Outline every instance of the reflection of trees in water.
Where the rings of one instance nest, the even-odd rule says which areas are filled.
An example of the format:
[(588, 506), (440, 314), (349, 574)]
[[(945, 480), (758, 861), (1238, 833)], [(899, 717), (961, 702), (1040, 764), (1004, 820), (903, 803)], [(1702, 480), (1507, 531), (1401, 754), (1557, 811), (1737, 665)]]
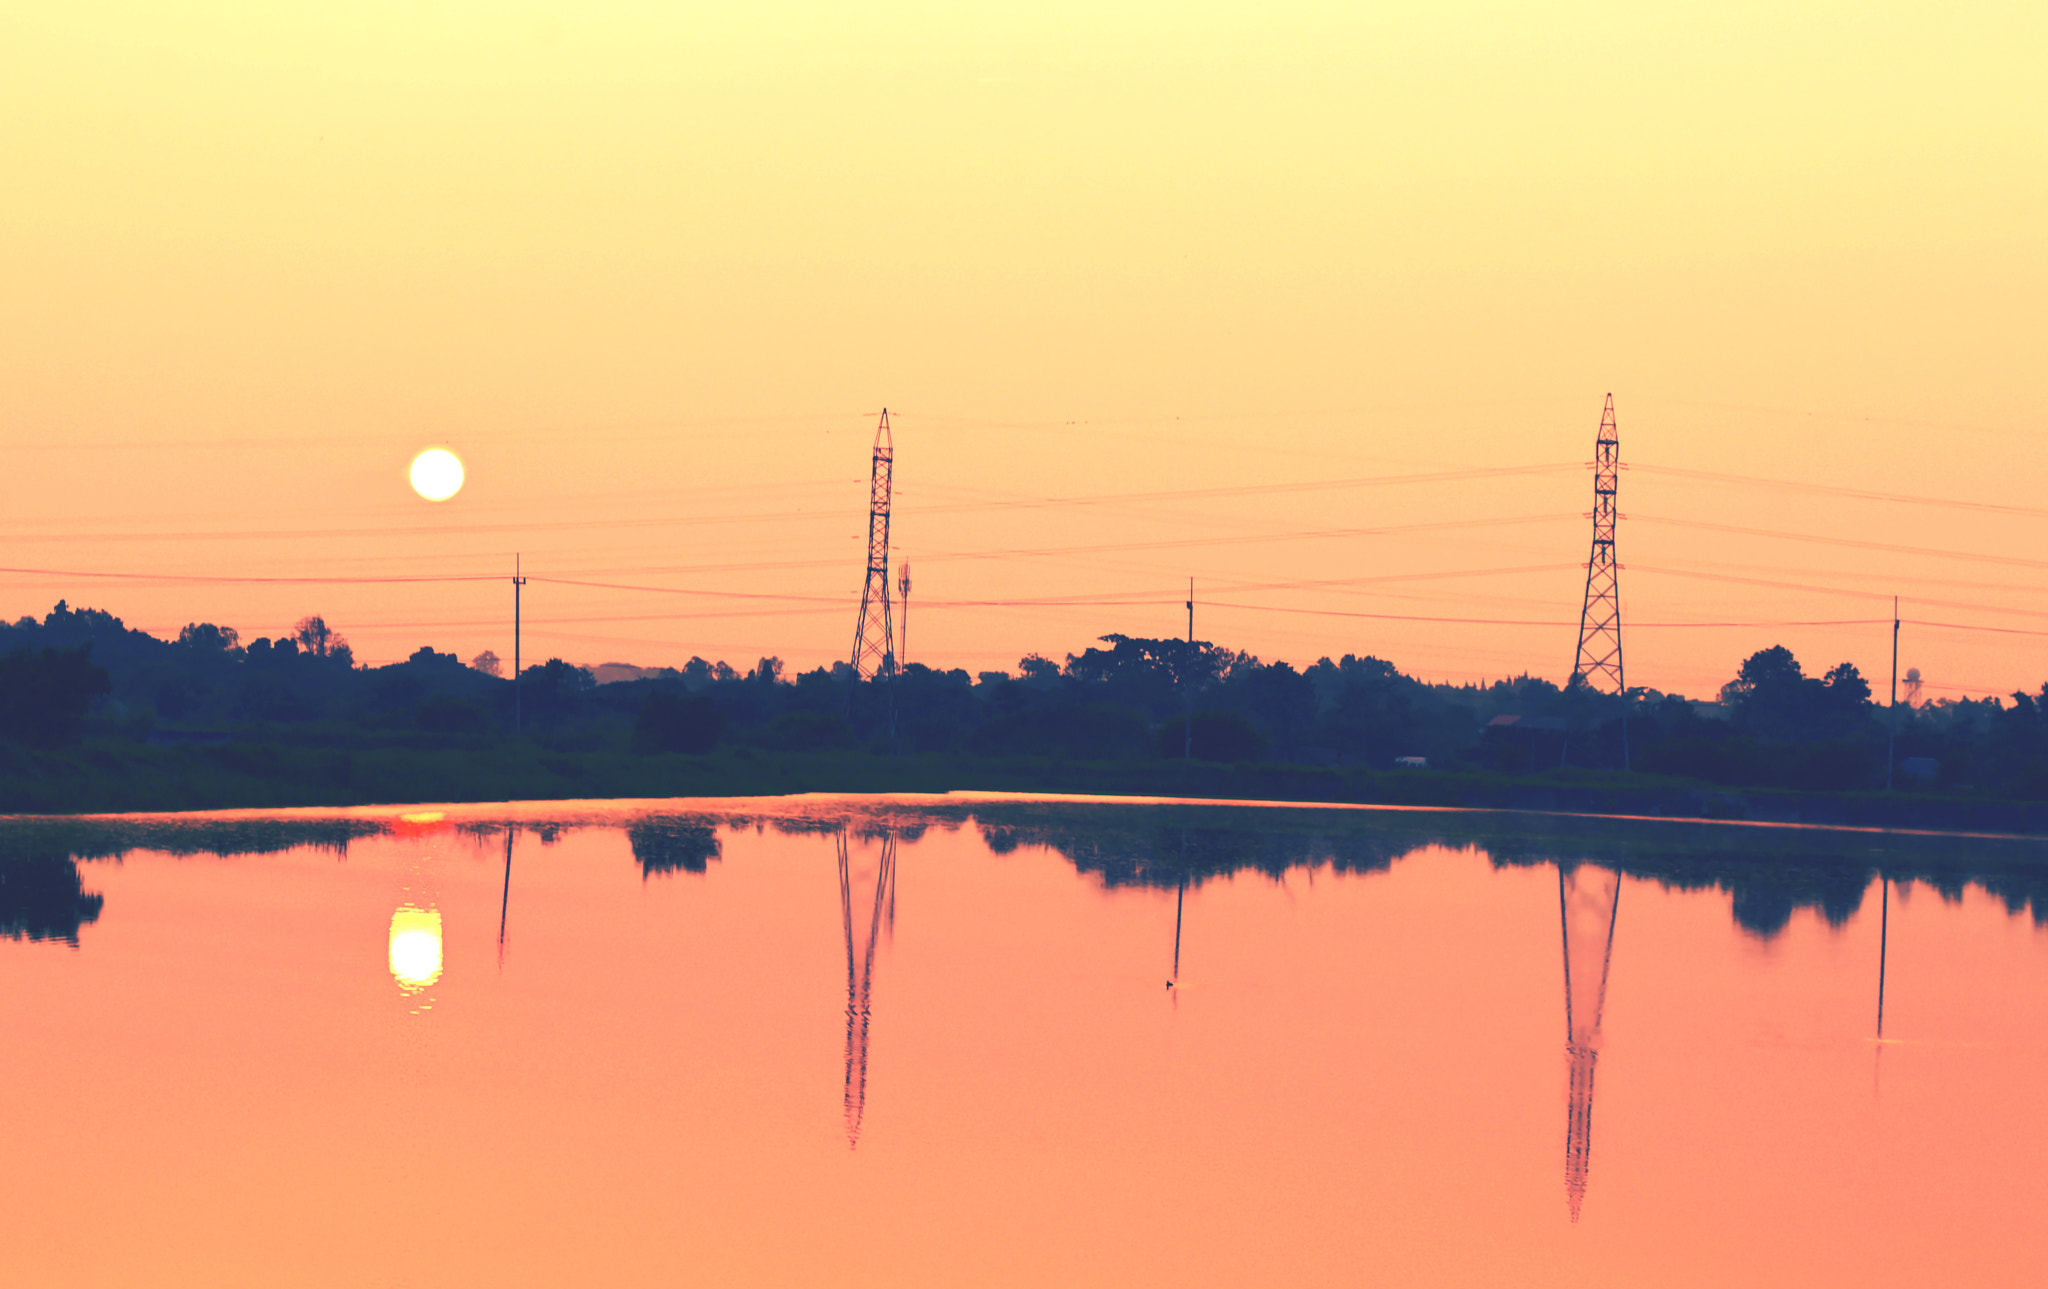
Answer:
[(384, 830), (378, 822), (352, 819), (290, 820), (249, 819), (188, 821), (141, 819), (133, 820), (35, 820), (9, 824), (0, 831), (0, 933), (17, 940), (62, 940), (77, 946), (81, 927), (97, 921), (104, 907), (103, 895), (84, 891), (78, 861), (120, 860), (132, 850), (149, 850), (180, 856), (276, 853), (308, 846), (344, 855), (350, 840)]
[[(1880, 874), (1899, 884), (1923, 883), (1952, 903), (1972, 886), (2000, 900), (2009, 912), (2048, 926), (2048, 849), (2042, 841), (1752, 828), (1705, 823), (1479, 812), (1337, 811), (1311, 808), (1010, 801), (980, 802), (850, 801), (805, 801), (770, 810), (633, 813), (584, 808), (549, 819), (473, 819), (453, 826), (478, 838), (515, 827), (548, 842), (581, 828), (624, 828), (642, 873), (703, 872), (721, 855), (720, 830), (917, 841), (931, 828), (951, 833), (971, 823), (996, 855), (1032, 846), (1050, 849), (1107, 886), (1170, 888), (1249, 870), (1277, 879), (1296, 867), (1362, 874), (1384, 870), (1403, 856), (1430, 846), (1477, 850), (1501, 867), (1589, 862), (1672, 889), (1725, 891), (1737, 924), (1762, 937), (1776, 936), (1800, 910), (1811, 909), (1837, 927), (1854, 917)], [(0, 865), (51, 856), (58, 862), (120, 858), (131, 850), (234, 856), (312, 847), (344, 856), (351, 842), (391, 831), (385, 819), (354, 816), (298, 819), (28, 819), (0, 826)], [(18, 937), (39, 926), (70, 939), (77, 928), (61, 918), (6, 923)], [(66, 887), (62, 868), (13, 880), (25, 890)], [(78, 926), (98, 915), (98, 897), (80, 893)]]
[(680, 871), (702, 874), (707, 872), (709, 862), (721, 858), (721, 844), (713, 827), (705, 822), (682, 818), (646, 817), (631, 824), (626, 830), (633, 855), (643, 868), (643, 878)]
[(119, 859), (132, 850), (148, 850), (180, 856), (268, 854), (308, 847), (344, 856), (351, 841), (388, 832), (384, 821), (358, 818), (295, 819), (210, 819), (189, 821), (157, 818), (102, 820), (41, 820), (7, 827), (0, 853), (22, 843), (67, 852), (73, 859)]
[(1186, 871), (1193, 881), (1253, 870), (1277, 879), (1290, 869), (1327, 867), (1337, 872), (1373, 872), (1423, 847), (1475, 848), (1500, 867), (1586, 862), (1679, 891), (1718, 889), (1729, 894), (1735, 921), (1765, 939), (1779, 934), (1799, 910), (1811, 908), (1836, 927), (1856, 916), (1871, 885), (1882, 874), (1897, 883), (1923, 882), (1953, 903), (1972, 885), (2001, 900), (2012, 915), (2028, 914), (2048, 926), (2048, 849), (2040, 841), (1751, 829), (1692, 822), (1562, 818), (1493, 812), (1418, 814), (1232, 807), (1048, 806), (1037, 802), (974, 807), (974, 819), (991, 850), (1001, 855), (1026, 846), (1048, 847), (1110, 886), (1174, 887), (1181, 878), (1180, 827), (1188, 831)]
[[(2038, 842), (2002, 843), (1960, 842), (1956, 839), (1800, 834), (1787, 847), (1785, 834), (1741, 837), (1743, 845), (1720, 848), (1662, 844), (1652, 835), (1630, 844), (1571, 845), (1550, 837), (1542, 845), (1495, 842), (1485, 847), (1498, 865), (1525, 866), (1553, 863), (1560, 857), (1597, 863), (1668, 889), (1687, 891), (1719, 890), (1729, 894), (1733, 919), (1746, 930), (1767, 940), (1783, 931), (1797, 911), (1813, 910), (1834, 927), (1844, 926), (1860, 911), (1867, 893), (1881, 875), (1898, 884), (1925, 883), (1949, 902), (1959, 902), (1970, 885), (1998, 898), (2014, 916), (2030, 912), (2035, 923), (2048, 926), (2048, 849)], [(1983, 846), (1982, 853), (1965, 860), (1959, 852), (1964, 845)]]
[(13, 939), (37, 941), (62, 940), (76, 947), (81, 926), (96, 921), (103, 905), (102, 895), (84, 891), (77, 864), (66, 853), (49, 854), (7, 854), (0, 858), (0, 933)]
[(1509, 846), (1488, 847), (1497, 865), (1518, 867), (1551, 864), (1562, 855), (1569, 861), (1591, 861), (1672, 890), (1690, 891), (1718, 889), (1730, 895), (1734, 920), (1746, 930), (1768, 939), (1785, 929), (1796, 911), (1810, 908), (1820, 913), (1831, 926), (1843, 926), (1857, 913), (1877, 869), (1867, 858), (1815, 850), (1789, 851), (1770, 854), (1736, 851), (1660, 851), (1640, 848), (1592, 847), (1539, 849)]
[(1416, 847), (1410, 840), (1358, 834), (1290, 834), (1224, 827), (1189, 827), (1132, 820), (1127, 827), (1097, 821), (1092, 826), (978, 821), (984, 841), (995, 854), (1007, 854), (1026, 846), (1055, 850), (1082, 872), (1097, 875), (1107, 887), (1145, 886), (1176, 889), (1184, 877), (1198, 885), (1209, 878), (1253, 870), (1279, 881), (1292, 868), (1327, 868), (1346, 873), (1379, 872)]

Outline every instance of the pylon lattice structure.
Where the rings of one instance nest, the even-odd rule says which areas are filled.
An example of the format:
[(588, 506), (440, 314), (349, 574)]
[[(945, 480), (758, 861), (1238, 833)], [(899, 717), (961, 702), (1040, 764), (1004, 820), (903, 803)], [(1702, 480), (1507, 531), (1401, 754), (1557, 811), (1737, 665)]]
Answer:
[(843, 829), (837, 836), (839, 882), (848, 971), (847, 1024), (843, 1110), (849, 1149), (857, 1149), (865, 1109), (873, 979), (878, 942), (894, 934), (896, 841), (893, 833), (883, 837), (877, 854), (865, 847), (853, 848)]
[(889, 536), (893, 462), (893, 451), (888, 412), (884, 409), (878, 426), (872, 460), (870, 527), (865, 580), (855, 635), (851, 663), (858, 678), (892, 680), (897, 666), (890, 597)]
[(1593, 530), (1581, 624), (1571, 684), (1625, 695), (1617, 565), (1615, 555), (1619, 450), (1613, 396), (1608, 394), (1596, 443)]
[(1579, 1221), (1590, 1172), (1594, 1078), (1602, 1041), (1601, 1026), (1618, 914), (1619, 874), (1604, 868), (1559, 865), (1567, 1035), (1568, 1092), (1565, 1158), (1565, 1186), (1571, 1221)]

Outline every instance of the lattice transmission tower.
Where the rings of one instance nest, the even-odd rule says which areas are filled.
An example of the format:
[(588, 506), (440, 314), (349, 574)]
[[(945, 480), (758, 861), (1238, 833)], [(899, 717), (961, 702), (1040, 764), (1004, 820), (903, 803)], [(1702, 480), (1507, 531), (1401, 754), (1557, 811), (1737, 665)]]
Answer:
[[(1619, 461), (1618, 433), (1612, 393), (1606, 399), (1596, 444), (1592, 541), (1571, 687), (1614, 693), (1626, 698), (1616, 555), (1617, 497)], [(1624, 705), (1622, 724), (1623, 764), (1628, 767), (1626, 709)]]
[(872, 459), (870, 524), (864, 585), (851, 658), (855, 682), (880, 676), (891, 685), (891, 713), (893, 726), (893, 680), (897, 664), (890, 595), (889, 541), (893, 462), (893, 447), (887, 409), (883, 410), (877, 430)]

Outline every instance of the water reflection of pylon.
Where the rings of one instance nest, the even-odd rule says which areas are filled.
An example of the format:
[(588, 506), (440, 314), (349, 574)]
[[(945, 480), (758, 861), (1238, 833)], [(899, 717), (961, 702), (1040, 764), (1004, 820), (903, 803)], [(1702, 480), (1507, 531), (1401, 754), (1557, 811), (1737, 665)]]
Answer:
[[(857, 1148), (865, 1101), (871, 1009), (871, 990), (877, 943), (883, 936), (893, 934), (896, 842), (892, 834), (884, 837), (874, 863), (868, 864), (865, 850), (856, 861), (845, 832), (838, 834), (838, 868), (848, 976), (847, 1031), (845, 1058), (844, 1112), (849, 1149)], [(860, 926), (855, 910), (865, 912), (865, 927)]]
[(1619, 874), (1603, 869), (1559, 864), (1561, 918), (1563, 938), (1569, 1086), (1565, 1172), (1566, 1192), (1572, 1220), (1578, 1221), (1586, 1190), (1589, 1167), (1595, 1068), (1601, 1043), (1601, 1021), (1618, 910)]

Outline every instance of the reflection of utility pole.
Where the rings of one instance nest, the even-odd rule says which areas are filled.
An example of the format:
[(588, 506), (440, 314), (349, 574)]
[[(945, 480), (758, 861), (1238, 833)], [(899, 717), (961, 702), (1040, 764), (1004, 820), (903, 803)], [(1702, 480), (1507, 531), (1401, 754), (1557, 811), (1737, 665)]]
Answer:
[(1590, 866), (1575, 866), (1568, 870), (1559, 863), (1560, 910), (1563, 935), (1569, 1093), (1565, 1169), (1566, 1191), (1572, 1221), (1577, 1222), (1587, 1186), (1595, 1071), (1601, 1043), (1601, 1024), (1618, 908), (1619, 874)]
[[(856, 870), (845, 831), (838, 833), (838, 865), (848, 976), (847, 1031), (845, 1059), (844, 1112), (849, 1149), (857, 1148), (864, 1109), (867, 1073), (872, 981), (877, 941), (893, 930), (896, 841), (893, 835), (884, 836), (876, 867)], [(865, 936), (857, 936), (856, 908), (867, 911)], [(872, 894), (865, 888), (872, 881)]]
[(522, 726), (521, 633), (521, 591), (527, 580), (521, 575), (520, 556), (515, 553), (515, 575), (512, 580), (515, 590), (515, 633), (514, 656), (515, 706), (515, 734), (521, 732)]
[(1181, 849), (1178, 887), (1176, 901), (1176, 915), (1172, 973), (1167, 985), (1170, 989), (1177, 986), (1182, 934), (1184, 903), (1187, 884), (1187, 849), (1186, 828), (1181, 829)]
[(514, 837), (517, 827), (508, 823), (506, 831), (506, 851), (503, 893), (501, 899), (501, 921), (498, 942), (498, 957), (501, 970), (504, 962), (507, 921), (509, 906), (509, 889)]
[(1888, 921), (1889, 883), (1888, 876), (1881, 876), (1882, 886), (1880, 956), (1878, 979), (1878, 996), (1876, 1030), (1877, 1039), (1881, 1042), (1883, 1038), (1883, 1027), (1886, 963), (1888, 948)]
[(1881, 873), (1882, 893), (1880, 935), (1880, 959), (1879, 963), (1875, 1053), (1873, 1068), (1873, 1093), (1877, 1092), (1879, 1078), (1881, 1074), (1881, 1060), (1884, 1043), (1883, 1030), (1888, 937), (1889, 878)]

